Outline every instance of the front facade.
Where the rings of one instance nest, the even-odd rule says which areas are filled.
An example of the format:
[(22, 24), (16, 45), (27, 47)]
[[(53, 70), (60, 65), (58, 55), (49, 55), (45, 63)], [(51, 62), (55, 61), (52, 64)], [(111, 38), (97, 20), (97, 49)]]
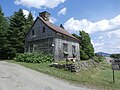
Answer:
[(52, 24), (52, 23), (49, 22), (49, 15), (51, 15), (47, 12), (42, 12), (41, 14), (40, 12), (39, 18), (38, 16), (25, 38), (25, 52), (41, 52), (53, 54), (54, 59), (57, 60), (64, 60), (66, 57), (71, 58), (78, 58), (76, 59), (80, 60), (79, 46), (79, 42), (75, 37), (70, 34), (65, 30), (62, 28)]

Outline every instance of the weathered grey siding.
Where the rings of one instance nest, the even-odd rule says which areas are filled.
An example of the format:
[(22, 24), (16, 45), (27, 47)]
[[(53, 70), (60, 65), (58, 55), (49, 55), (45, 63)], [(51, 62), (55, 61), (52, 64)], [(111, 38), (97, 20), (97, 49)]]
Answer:
[[(48, 27), (39, 19), (37, 19), (37, 20), (29, 32), (25, 39), (25, 41), (30, 41), (42, 39), (46, 38), (53, 37), (55, 36), (55, 32)], [(43, 28), (44, 26), (45, 28), (45, 33), (42, 32)], [(34, 30), (35, 35), (32, 35), (32, 30)]]
[[(63, 43), (69, 44), (68, 45), (68, 53), (69, 55), (67, 56), (72, 58), (73, 56), (72, 47), (74, 44), (75, 48), (75, 52), (77, 56), (75, 57), (79, 60), (80, 60), (79, 45), (78, 41), (76, 39), (68, 37), (68, 36), (58, 33), (57, 33), (53, 30), (52, 30), (38, 18), (35, 23), (32, 27), (31, 29), (27, 35), (25, 39), (25, 52), (42, 52), (40, 51), (53, 54), (55, 60), (62, 60), (66, 59), (64, 57), (63, 51), (64, 53), (63, 47)], [(43, 27), (45, 27), (45, 33), (43, 33)], [(34, 35), (32, 35), (32, 30), (34, 30)]]
[[(44, 52), (44, 51), (48, 52), (46, 51), (51, 52), (52, 52), (52, 48), (53, 38), (55, 36), (55, 32), (48, 27), (41, 21), (38, 19), (37, 20), (29, 32), (25, 39), (25, 52), (30, 52), (30, 46), (33, 45), (33, 51), (35, 52), (40, 51), (40, 50)], [(45, 27), (45, 33), (43, 33), (43, 27)], [(34, 35), (32, 35), (32, 30), (34, 30)]]
[(68, 44), (68, 53), (69, 55), (67, 56), (72, 58), (73, 56), (72, 52), (72, 48), (73, 44), (75, 47), (75, 51), (77, 52), (75, 52), (77, 56), (76, 55), (77, 60), (80, 60), (80, 56), (79, 43), (77, 41), (67, 37), (63, 37), (62, 35), (57, 35), (57, 37), (55, 39), (55, 47), (54, 58), (57, 60), (61, 60), (65, 59), (64, 56), (63, 51), (64, 53), (63, 48), (63, 44), (65, 44), (63, 43)]
[(52, 46), (53, 42), (53, 38), (46, 38), (48, 39), (44, 39), (33, 41), (27, 42), (26, 45), (26, 52), (30, 52), (30, 46), (33, 45), (33, 50), (31, 51), (36, 52), (42, 52), (49, 53), (53, 54), (53, 47)]

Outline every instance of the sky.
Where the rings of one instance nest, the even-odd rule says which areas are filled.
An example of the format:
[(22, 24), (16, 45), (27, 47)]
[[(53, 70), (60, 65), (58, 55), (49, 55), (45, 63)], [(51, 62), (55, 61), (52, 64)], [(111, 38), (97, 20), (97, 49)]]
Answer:
[(82, 30), (83, 30), (89, 34), (91, 38), (91, 41), (94, 47), (95, 51), (95, 52), (99, 52), (114, 53), (120, 53), (120, 0), (0, 0), (0, 4), (6, 17), (12, 16), (14, 12), (19, 10), (20, 8), (23, 9), (24, 14), (27, 18), (28, 13), (31, 11), (34, 17), (34, 20), (39, 14), (39, 12), (46, 11), (50, 13), (51, 14), (50, 21), (51, 22), (59, 26), (60, 24), (64, 24), (63, 25), (67, 31), (71, 33), (75, 33), (79, 35), (79, 31)]

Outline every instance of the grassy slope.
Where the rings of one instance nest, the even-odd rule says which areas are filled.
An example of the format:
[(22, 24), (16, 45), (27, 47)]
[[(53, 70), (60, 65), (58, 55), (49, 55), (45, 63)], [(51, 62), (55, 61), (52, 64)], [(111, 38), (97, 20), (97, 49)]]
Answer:
[(78, 73), (73, 73), (59, 69), (53, 67), (49, 67), (48, 64), (50, 63), (43, 63), (37, 64), (27, 63), (21, 62), (9, 61), (11, 62), (19, 64), (32, 69), (40, 72), (46, 73), (50, 75), (58, 77), (62, 79), (63, 79), (79, 84), (90, 86), (98, 87), (107, 89), (116, 90), (120, 90), (120, 71), (115, 71), (115, 76), (116, 82), (114, 83), (112, 83), (112, 73), (111, 66), (108, 64), (104, 62), (103, 62), (101, 66), (97, 68), (93, 68), (86, 70), (82, 70)]

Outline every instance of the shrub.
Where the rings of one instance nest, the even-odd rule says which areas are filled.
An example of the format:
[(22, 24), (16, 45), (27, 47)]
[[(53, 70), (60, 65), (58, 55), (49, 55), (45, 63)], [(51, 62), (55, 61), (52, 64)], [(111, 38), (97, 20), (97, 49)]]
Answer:
[(39, 63), (48, 62), (52, 62), (53, 60), (53, 56), (49, 54), (37, 53), (23, 53), (21, 54), (19, 53), (15, 55), (17, 56), (13, 59), (16, 61), (21, 62), (34, 63)]
[(100, 56), (96, 57), (98, 56), (96, 56), (93, 58), (95, 62), (99, 62), (98, 63), (103, 61), (104, 59), (104, 57)]

